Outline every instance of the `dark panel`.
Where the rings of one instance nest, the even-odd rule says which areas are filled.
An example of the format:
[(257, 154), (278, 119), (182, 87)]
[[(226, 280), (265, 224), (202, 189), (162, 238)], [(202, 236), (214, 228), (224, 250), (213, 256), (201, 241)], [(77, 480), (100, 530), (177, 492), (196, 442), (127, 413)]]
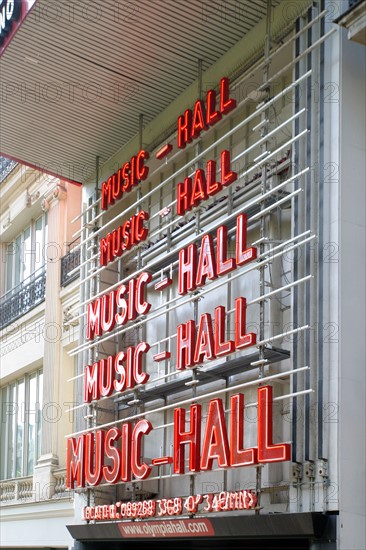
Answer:
[[(209, 518), (215, 530), (215, 537), (212, 541), (218, 538), (240, 539), (268, 539), (272, 540), (286, 538), (308, 539), (321, 537), (323, 533), (328, 520), (326, 515), (319, 513), (308, 513), (298, 514), (277, 514), (257, 516), (235, 516), (220, 518)], [(77, 541), (110, 541), (121, 540), (121, 534), (118, 528), (118, 523), (97, 523), (95, 524), (73, 525), (67, 526), (70, 533)], [(204, 544), (204, 539), (200, 539), (199, 544)], [(192, 539), (185, 538), (185, 544)], [(139, 539), (140, 544), (147, 539)], [(131, 538), (127, 542), (131, 546)], [(183, 542), (178, 537), (177, 542)], [(174, 544), (175, 548), (180, 547)]]

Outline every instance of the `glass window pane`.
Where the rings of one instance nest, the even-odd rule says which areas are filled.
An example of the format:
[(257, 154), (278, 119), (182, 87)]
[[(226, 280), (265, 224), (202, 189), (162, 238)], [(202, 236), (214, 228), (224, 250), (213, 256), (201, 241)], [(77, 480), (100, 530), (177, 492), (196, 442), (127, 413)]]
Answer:
[(18, 382), (17, 401), (18, 408), (17, 412), (16, 433), (16, 466), (15, 477), (19, 477), (23, 475), (23, 466), (24, 444), (24, 417), (25, 389), (25, 383), (23, 379), (22, 381)]
[(46, 248), (48, 241), (48, 215), (47, 211), (44, 215), (44, 251), (42, 251), (44, 267), (46, 268), (47, 266), (47, 262), (45, 261), (47, 250), (46, 252)]
[(26, 475), (32, 475), (37, 461), (41, 453), (41, 433), (43, 386), (43, 374), (41, 370), (14, 383), (0, 389), (0, 479), (9, 479)]
[(44, 238), (43, 221), (42, 217), (36, 220), (35, 228), (36, 232), (35, 253), (35, 272), (43, 265), (44, 261)]
[(21, 279), (21, 275), (23, 271), (22, 266), (22, 247), (21, 236), (18, 236), (15, 242), (15, 256), (14, 275), (13, 280), (14, 278), (14, 286), (18, 285)]
[(29, 226), (24, 232), (23, 260), (23, 280), (28, 278), (32, 272), (32, 258), (34, 254), (34, 250), (32, 248), (31, 232), (31, 228)]
[(5, 450), (7, 449), (6, 438), (7, 424), (9, 407), (7, 401), (7, 386), (1, 390), (1, 406), (0, 443), (0, 450), (1, 448), (0, 457), (0, 479), (6, 479), (6, 473), (5, 469), (6, 463), (6, 454)]
[(36, 427), (37, 387), (37, 381), (36, 374), (33, 374), (29, 380), (29, 400), (26, 408), (28, 416), (28, 444), (27, 467), (27, 475), (31, 475), (33, 473), (35, 454), (36, 436), (37, 438)]
[(8, 428), (7, 451), (8, 455), (7, 462), (7, 478), (11, 478), (15, 477), (14, 460), (14, 454), (15, 432), (17, 404), (16, 403), (16, 388), (15, 384), (12, 384), (9, 389), (8, 399), (9, 413), (8, 418), (7, 416)]
[(37, 416), (37, 460), (40, 456), (41, 454), (41, 433), (42, 423), (43, 401), (43, 374), (41, 371), (38, 376), (38, 401), (39, 413)]
[(10, 243), (7, 247), (6, 262), (7, 263), (6, 268), (6, 291), (8, 291), (12, 288), (13, 284), (13, 268), (15, 249), (15, 245), (14, 243)]

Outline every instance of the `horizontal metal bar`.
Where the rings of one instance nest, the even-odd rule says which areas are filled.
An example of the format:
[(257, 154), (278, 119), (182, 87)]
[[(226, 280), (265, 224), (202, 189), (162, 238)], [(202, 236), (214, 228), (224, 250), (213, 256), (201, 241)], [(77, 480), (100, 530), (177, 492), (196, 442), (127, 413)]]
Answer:
[[(259, 259), (265, 257), (270, 256), (277, 250), (282, 248), (295, 241), (310, 234), (311, 232), (310, 230), (306, 230), (306, 231), (287, 240), (274, 247), (269, 249), (256, 257)], [(260, 240), (256, 242), (257, 245), (261, 239)], [(252, 244), (253, 246), (255, 243)]]
[[(234, 83), (233, 87), (234, 91), (237, 88), (250, 77), (254, 70), (258, 71), (262, 67), (269, 62), (272, 62), (279, 53), (290, 44), (296, 40), (321, 19), (329, 12), (327, 10), (323, 10), (307, 24), (296, 33), (292, 35), (272, 52), (270, 54), (268, 58), (266, 58), (259, 62), (239, 79)], [(80, 214), (73, 219), (72, 222), (73, 223), (85, 215), (88, 210), (99, 204), (101, 199), (100, 198), (95, 201)], [(184, 150), (180, 150), (170, 157), (169, 162), (174, 162), (177, 156), (183, 154)], [(161, 147), (161, 143), (166, 142), (167, 138), (166, 137), (160, 141), (162, 142), (153, 150), (159, 150)], [(177, 134), (174, 132), (169, 136), (168, 141), (172, 139)], [(158, 169), (154, 171), (152, 175), (161, 170), (160, 166)], [(246, 97), (238, 106), (239, 108), (245, 101)], [(319, 40), (315, 45), (319, 46)]]
[[(273, 152), (269, 154), (263, 159), (246, 170), (239, 175), (237, 181), (239, 181), (245, 176), (256, 170), (264, 164), (266, 164), (269, 159), (274, 157), (281, 151), (305, 135), (309, 131), (306, 129), (289, 140), (283, 144)], [(149, 236), (152, 237), (156, 236), (162, 232), (166, 231), (169, 227), (176, 224), (176, 220), (173, 220), (167, 224), (163, 225), (150, 234)], [(258, 202), (263, 199), (263, 195), (258, 197)], [(244, 151), (244, 152), (236, 157), (236, 159), (244, 154), (248, 151)], [(172, 202), (175, 204), (176, 200)]]
[[(230, 469), (230, 467), (226, 468), (212, 468), (211, 470), (204, 472), (194, 472), (188, 471), (183, 473), (177, 474), (168, 474), (153, 476), (149, 477), (146, 481), (152, 481), (165, 479), (180, 478), (188, 476), (192, 477), (193, 476), (203, 475), (209, 473), (221, 473)], [(66, 491), (71, 491), (81, 493), (91, 489), (95, 489), (95, 486), (86, 486), (84, 490), (76, 489), (66, 489)], [(208, 514), (197, 512), (195, 515), (196, 518), (207, 518), (211, 516)], [(179, 519), (189, 519), (192, 517), (187, 514), (183, 514), (179, 516)], [(111, 487), (111, 484), (106, 483), (98, 484), (98, 487)], [(141, 483), (141, 480), (133, 479), (127, 483)], [(119, 481), (121, 482), (114, 483), (112, 487), (125, 484), (126, 482)], [(298, 392), (303, 394), (312, 392), (312, 390), (307, 390), (303, 392)], [(255, 467), (259, 467), (256, 464)], [(291, 443), (290, 441), (287, 443)]]
[(281, 75), (287, 71), (297, 63), (303, 58), (305, 57), (312, 51), (321, 44), (328, 38), (336, 32), (337, 32), (337, 29), (333, 28), (324, 35), (309, 47), (302, 51), (300, 55), (295, 58), (290, 62), (279, 70), (276, 74), (269, 78), (260, 88), (264, 88), (270, 83)]
[(304, 277), (293, 282), (283, 286), (278, 289), (262, 295), (248, 302), (247, 301), (247, 306), (252, 305), (265, 300), (283, 291), (294, 287), (304, 282), (313, 278), (312, 274)]
[[(311, 169), (307, 167), (268, 191), (245, 204), (245, 210), (261, 202), (293, 181), (300, 178)], [(97, 298), (103, 295), (106, 291), (101, 291), (92, 297), (76, 305), (75, 308), (71, 308), (70, 312), (87, 304), (93, 301)], [(240, 213), (243, 211), (243, 206), (242, 206), (227, 216), (225, 221), (228, 223)], [(135, 275), (136, 275), (146, 270), (151, 270), (159, 260), (155, 260), (145, 266), (139, 270), (135, 271)], [(206, 229), (206, 233), (214, 231), (223, 222), (219, 221), (211, 223)], [(116, 288), (121, 284), (129, 280), (131, 276), (128, 276), (108, 288), (112, 290)], [(195, 235), (190, 239), (186, 241), (186, 246), (193, 243), (201, 237)], [(80, 284), (91, 278), (89, 276), (80, 280)], [(86, 315), (86, 312), (82, 312), (79, 316), (74, 318), (75, 319)], [(119, 261), (118, 257), (115, 261)]]
[[(271, 337), (267, 339), (257, 342), (256, 346), (264, 345), (271, 342), (297, 333), (310, 328), (309, 324), (304, 326)], [(153, 379), (152, 382), (155, 382), (177, 375), (176, 371), (163, 375)], [(71, 382), (77, 379), (84, 377), (84, 373), (78, 375), (68, 379), (67, 382)], [(177, 334), (175, 333), (170, 336), (170, 337), (160, 341), (164, 341), (175, 338)], [(226, 314), (231, 314), (235, 311), (235, 307), (234, 309), (228, 310)], [(156, 342), (151, 345), (151, 349), (152, 348), (160, 343)], [(258, 365), (261, 361), (251, 363), (254, 367), (258, 362)], [(209, 369), (204, 370), (200, 369), (201, 372), (209, 371)], [(285, 288), (283, 287), (278, 291), (281, 291)], [(308, 230), (305, 234), (309, 233)]]
[[(179, 371), (174, 371), (150, 380), (152, 381), (147, 382), (146, 387), (150, 389), (150, 384), (152, 387), (155, 383), (170, 377), (179, 375)], [(127, 394), (131, 393), (131, 390), (126, 390), (122, 392), (117, 392), (111, 397), (117, 398)], [(69, 379), (66, 381), (69, 382), (84, 377), (84, 373)], [(83, 405), (79, 405), (69, 409), (70, 410), (76, 410), (85, 406), (89, 404), (86, 403), (81, 404)], [(105, 397), (101, 397), (97, 402), (112, 398), (109, 396)]]
[(298, 195), (303, 191), (302, 188), (298, 188), (297, 190), (284, 197), (266, 208), (262, 210), (257, 214), (253, 215), (248, 219), (252, 221), (259, 219), (265, 215), (272, 210), (294, 198)]
[[(167, 230), (177, 224), (177, 219), (175, 219), (167, 223), (166, 223), (158, 228), (152, 233), (149, 234), (150, 237), (157, 235), (162, 232)], [(79, 268), (84, 265), (97, 259), (99, 255), (98, 252), (80, 264)], [(92, 273), (91, 277), (96, 274), (95, 272), (98, 267), (93, 267), (88, 271)], [(242, 156), (247, 150), (243, 152), (236, 156), (233, 160), (233, 162)], [(159, 211), (150, 218), (150, 222), (161, 213)], [(175, 199), (167, 206), (171, 207), (175, 205), (177, 199)], [(134, 253), (138, 247), (135, 247), (135, 249), (126, 252), (125, 256), (130, 253)], [(108, 265), (110, 265), (118, 261), (121, 258), (116, 258)], [(98, 273), (104, 270), (106, 268), (101, 266)], [(258, 199), (259, 202), (265, 195), (261, 195)], [(286, 183), (284, 182), (280, 185), (282, 186)], [(271, 193), (275, 190), (273, 189), (269, 192)], [(94, 246), (93, 244), (92, 247), (88, 247), (88, 250)], [(256, 165), (255, 169), (260, 165)], [(291, 177), (288, 181), (287, 182), (291, 181)], [(286, 147), (288, 144), (282, 146)], [(302, 172), (298, 175), (300, 176)], [(220, 169), (217, 171), (220, 172)], [(275, 188), (278, 189), (278, 187)]]
[[(83, 344), (69, 351), (69, 355), (72, 356), (83, 351), (94, 347), (120, 334), (122, 334), (128, 331), (154, 319), (175, 309), (191, 302), (197, 299), (198, 295), (193, 295), (188, 298), (180, 302), (174, 303), (181, 298), (180, 296), (176, 297), (169, 301), (155, 308), (155, 313), (150, 315), (128, 327), (123, 328), (106, 336), (102, 337), (95, 341), (87, 344)], [(232, 281), (239, 277), (241, 277), (253, 270), (256, 270), (272, 261), (276, 258), (295, 249), (309, 241), (313, 240), (316, 236), (310, 236), (310, 237), (293, 245), (285, 250), (271, 256), (271, 257), (254, 264), (248, 268), (243, 272), (240, 271), (234, 275), (231, 274), (230, 280)], [(199, 297), (220, 287), (227, 284), (227, 277), (226, 277), (209, 288), (203, 288), (200, 292)], [(173, 306), (167, 308), (166, 306), (173, 302)], [(160, 313), (156, 313), (163, 308), (165, 309)]]
[(150, 191), (144, 194), (142, 198), (133, 203), (131, 206), (124, 210), (109, 221), (79, 244), (80, 247), (106, 229), (110, 225), (114, 223), (128, 212), (134, 210), (139, 205), (155, 193), (162, 187), (182, 173), (188, 168), (202, 158), (209, 152), (231, 136), (231, 135), (257, 117), (270, 106), (275, 103), (304, 80), (308, 78), (312, 74), (312, 70), (310, 69), (272, 98), (256, 111), (240, 122), (226, 133), (198, 154), (187, 163), (165, 179)]
[[(262, 166), (262, 165), (267, 163), (267, 161), (275, 156), (284, 149), (308, 133), (308, 129), (305, 129), (300, 133), (293, 137), (278, 148), (263, 159), (252, 166), (248, 169), (241, 173), (238, 177), (238, 181), (252, 172), (256, 170)], [(177, 223), (176, 218), (168, 223), (156, 229), (156, 230), (149, 234), (150, 239), (151, 238), (158, 235)], [(98, 259), (98, 253), (81, 263), (76, 269), (70, 272), (69, 276), (72, 276), (73, 272), (79, 270), (80, 267), (88, 263), (94, 259)], [(97, 269), (91, 274), (85, 280), (94, 276), (105, 269), (105, 266)], [(236, 159), (245, 154), (252, 148), (250, 147), (238, 155)], [(263, 200), (263, 195), (258, 197), (257, 201)], [(306, 109), (304, 109), (298, 113), (301, 114)], [(176, 200), (171, 203), (175, 205)], [(297, 118), (295, 116), (291, 118)], [(118, 259), (116, 257), (115, 261)], [(273, 190), (270, 191), (273, 193)]]
[(302, 326), (291, 330), (262, 340), (257, 342), (256, 345), (257, 347), (263, 345), (272, 343), (272, 342), (277, 340), (282, 339), (291, 335), (297, 334), (299, 332), (310, 329), (310, 325), (304, 325)]
[[(88, 344), (83, 344), (75, 348), (69, 352), (71, 356), (91, 348), (120, 334), (122, 334), (147, 322), (179, 307), (195, 300), (198, 297), (194, 295), (189, 298), (167, 309), (166, 306), (181, 298), (180, 297), (176, 297), (162, 305), (158, 306), (155, 308), (155, 315), (149, 316), (139, 321), (128, 327), (123, 328), (116, 332), (115, 332)], [(287, 253), (309, 242), (315, 238), (315, 236), (311, 236), (293, 245), (285, 250), (279, 252), (267, 259), (252, 265), (243, 272), (239, 272), (235, 275), (231, 275), (231, 281), (263, 266), (286, 253)], [(224, 280), (219, 282), (212, 288), (201, 290), (200, 295), (201, 296), (227, 283), (226, 278)], [(161, 313), (156, 313), (159, 310), (164, 307), (166, 309)]]
[[(312, 393), (315, 391), (311, 389), (303, 390), (296, 392), (291, 393), (276, 397), (273, 398), (273, 402), (276, 402), (284, 400), (295, 397), (299, 397), (301, 395)], [(174, 422), (168, 422), (170, 423), (161, 424), (154, 426), (154, 431), (162, 429), (169, 428), (174, 426)], [(244, 405), (244, 408), (250, 408), (259, 406), (257, 402), (251, 402)], [(66, 411), (69, 413), (79, 408), (85, 406), (89, 406), (86, 403), (80, 406), (71, 408)], [(225, 413), (230, 413), (232, 409), (228, 408), (230, 409), (225, 409)]]
[[(235, 391), (242, 388), (262, 384), (280, 377), (292, 376), (306, 370), (310, 370), (308, 366), (307, 366), (264, 377), (251, 381), (237, 384), (228, 388), (227, 387), (200, 395), (195, 396), (195, 400), (196, 402), (222, 394)], [(97, 429), (102, 429), (114, 426), (125, 422), (129, 422), (153, 414), (192, 403), (192, 397), (181, 401), (146, 411), (111, 422), (69, 434), (64, 437), (74, 437), (82, 434), (91, 432)]]

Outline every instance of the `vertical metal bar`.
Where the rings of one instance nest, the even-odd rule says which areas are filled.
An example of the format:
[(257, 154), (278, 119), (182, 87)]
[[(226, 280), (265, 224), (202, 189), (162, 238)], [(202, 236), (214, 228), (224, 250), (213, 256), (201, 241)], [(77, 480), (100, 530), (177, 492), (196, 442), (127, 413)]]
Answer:
[(144, 116), (145, 115), (141, 114), (139, 116), (139, 149), (141, 150), (143, 147), (143, 120)]
[[(165, 428), (163, 431), (163, 436), (162, 449), (163, 453), (162, 456), (167, 456), (168, 451), (167, 446), (167, 431)], [(163, 488), (160, 484), (164, 485), (166, 481), (159, 479), (159, 487), (158, 485), (159, 491), (158, 490), (160, 496), (160, 494), (165, 494), (165, 492), (163, 492)], [(164, 425), (167, 424), (168, 420), (168, 411), (164, 409), (163, 416), (163, 421)], [(167, 399), (165, 395), (163, 399), (164, 407), (167, 403)], [(164, 468), (161, 465), (160, 468)], [(159, 474), (162, 471), (160, 470)]]
[[(198, 58), (198, 96), (201, 100), (203, 86), (202, 81), (203, 73), (202, 69), (203, 67), (202, 60)], [(192, 402), (194, 404), (197, 393), (196, 385), (195, 383), (197, 379), (196, 369), (192, 369), (191, 375), (192, 377)], [(197, 298), (193, 303), (194, 311), (194, 322), (197, 327), (198, 321), (198, 295)], [(200, 213), (199, 208), (196, 213), (196, 236), (201, 232)], [(190, 495), (195, 495), (195, 476), (191, 475), (189, 478), (190, 482)], [(195, 148), (195, 155), (199, 155), (201, 153), (202, 149), (201, 139), (199, 139)], [(195, 165), (195, 169), (198, 169), (202, 162), (201, 160)]]
[[(87, 408), (87, 427), (89, 428), (94, 425), (95, 417), (95, 412), (93, 404), (89, 404)], [(96, 291), (95, 284), (95, 275), (85, 284), (87, 285), (86, 292), (87, 295), (95, 295)], [(94, 348), (87, 351), (88, 359), (86, 364), (90, 364), (94, 363), (94, 358), (98, 355), (99, 345)], [(88, 211), (86, 218), (86, 228), (88, 238), (90, 234), (90, 229), (88, 229), (90, 222), (90, 218), (92, 218), (93, 209)], [(87, 487), (87, 505), (90, 506), (91, 504), (91, 489)], [(94, 245), (91, 249), (91, 255), (94, 251)], [(88, 202), (88, 207), (90, 204), (90, 200), (93, 200), (93, 196)], [(85, 265), (88, 267), (90, 265), (89, 262)], [(86, 250), (87, 256), (90, 252)]]
[[(81, 265), (80, 268), (80, 277), (81, 281), (80, 290), (80, 303), (84, 303), (85, 299), (87, 295), (86, 291), (89, 281), (84, 280), (87, 274), (88, 264), (83, 262), (87, 260), (87, 244), (84, 240), (88, 237), (86, 228), (87, 222), (87, 215), (83, 215), (81, 221), (81, 231), (80, 260)], [(77, 357), (77, 374), (81, 375), (84, 367), (87, 363), (88, 351), (84, 349)], [(84, 428), (85, 424), (85, 420), (83, 417), (84, 413), (84, 409), (82, 408), (76, 412), (76, 422), (75, 422), (77, 430)], [(83, 395), (83, 389), (82, 387), (83, 381), (82, 377), (76, 380), (75, 395)], [(84, 327), (84, 318), (81, 318), (79, 325), (79, 333), (78, 338), (79, 342), (83, 342), (85, 325)], [(87, 490), (87, 505), (90, 505), (90, 496)], [(87, 410), (89, 414), (89, 407), (87, 407)]]
[[(170, 323), (171, 318), (169, 306), (168, 304), (167, 306), (165, 331), (166, 345), (170, 352), (172, 350)], [(172, 235), (173, 229), (170, 225), (167, 230), (167, 252), (170, 252), (172, 245)], [(176, 191), (176, 180), (177, 179), (173, 178), (172, 182), (172, 186), (171, 203), (174, 200)], [(167, 294), (167, 304), (171, 302), (173, 296), (172, 291), (172, 287), (168, 285)], [(164, 374), (167, 375), (170, 370), (169, 365), (170, 364), (169, 360), (164, 360)], [(172, 173), (174, 174), (176, 170), (176, 165), (177, 164), (173, 163), (172, 168)], [(170, 271), (169, 276), (173, 279), (173, 269), (170, 265)]]
[[(324, 166), (324, 68), (324, 54), (325, 46), (323, 42), (320, 47), (319, 89), (319, 148), (318, 185), (319, 189), (318, 194), (319, 213), (318, 220), (318, 287), (317, 291), (318, 303), (318, 318), (320, 322), (318, 322), (318, 345), (317, 349), (318, 353), (318, 393), (317, 397), (318, 405), (317, 415), (318, 433), (318, 442), (317, 446), (318, 452), (318, 458), (324, 458), (323, 445), (323, 344), (322, 331), (323, 309), (323, 290), (324, 278), (323, 266), (324, 236), (323, 206), (324, 204), (324, 179), (320, 177), (320, 167)], [(321, 18), (320, 25), (320, 33), (322, 37), (325, 33), (325, 21)], [(324, 9), (325, 1), (321, 0), (320, 10)]]
[[(2, 426), (4, 426), (4, 419), (6, 423), (5, 426), (5, 441), (9, 441), (9, 416), (6, 418), (4, 406), (3, 402), (0, 404), (2, 405), (1, 410), (2, 411), (1, 418)], [(0, 473), (3, 477), (5, 480), (8, 476), (8, 464), (9, 454), (8, 447), (4, 452), (4, 458), (3, 471), (1, 472)], [(6, 388), (6, 402), (9, 403), (10, 401), (10, 395), (9, 397), (10, 390), (10, 386), (9, 384)], [(3, 393), (1, 390), (1, 395), (2, 397)]]
[(95, 198), (96, 202), (98, 200), (99, 192), (99, 184), (100, 166), (100, 156), (96, 156), (96, 173), (95, 192)]
[[(267, 0), (266, 29), (264, 52), (264, 59), (263, 76), (264, 90), (267, 95), (266, 99), (268, 100), (270, 89), (268, 85), (270, 62), (269, 58), (270, 54), (271, 40), (271, 28), (272, 6), (271, 0)], [(259, 338), (261, 342), (265, 337), (265, 301), (261, 300), (259, 304)], [(262, 466), (256, 466), (256, 481), (257, 505), (256, 514), (260, 515), (261, 485), (262, 487)], [(259, 231), (261, 240), (260, 245), (260, 254), (264, 254), (265, 248), (264, 241), (266, 229), (266, 217), (261, 215), (260, 222), (260, 227)], [(264, 162), (261, 173), (261, 195), (265, 194), (267, 190), (267, 164)], [(268, 135), (268, 124), (269, 110), (265, 109), (262, 114), (262, 136)], [(265, 268), (263, 265), (259, 271), (259, 278), (260, 296), (264, 295), (265, 289)], [(264, 362), (265, 354), (265, 345), (259, 345), (259, 360)], [(265, 140), (261, 146), (262, 154), (267, 150), (269, 141)], [(264, 372), (263, 364), (259, 366), (259, 378), (263, 378)], [(261, 210), (264, 210), (265, 206), (264, 201), (261, 201)]]
[[(18, 415), (14, 414), (13, 423), (13, 458), (12, 469), (10, 475), (10, 477), (15, 477), (16, 471), (16, 452), (17, 430), (17, 416)], [(15, 382), (14, 385), (14, 394), (15, 402), (18, 403), (18, 399), (17, 382)]]
[[(135, 414), (144, 412), (145, 407), (143, 402), (139, 401), (138, 392), (137, 390), (133, 390), (134, 400), (136, 400), (135, 410)], [(143, 146), (143, 123), (144, 115), (141, 113), (139, 116), (139, 149), (141, 150)], [(140, 325), (137, 329), (137, 335), (138, 341), (142, 341), (146, 335), (146, 325)], [(141, 247), (138, 247), (136, 254), (136, 259), (137, 271), (142, 267), (142, 256)], [(138, 184), (137, 191), (137, 200), (139, 204), (143, 196), (142, 195), (141, 186)], [(136, 494), (137, 484), (133, 482), (132, 487), (132, 494), (133, 500), (136, 500)], [(145, 454), (144, 443), (141, 452)], [(139, 210), (139, 206), (136, 206), (136, 214)], [(143, 206), (141, 203), (141, 208)]]
[(202, 59), (198, 59), (198, 98), (201, 99), (202, 99), (203, 86), (203, 61)]
[[(24, 476), (28, 475), (27, 466), (28, 449), (29, 431), (29, 412), (27, 415), (27, 408), (25, 405), (24, 409), (24, 413), (23, 424), (24, 428), (23, 435), (23, 443), (22, 448), (23, 446), (22, 469), (22, 475)], [(29, 376), (25, 374), (24, 379), (24, 405), (28, 404), (28, 409), (30, 404), (29, 400), (30, 394), (29, 390), (30, 382)]]
[[(297, 410), (298, 402), (297, 397), (293, 397), (292, 407), (292, 461), (297, 463), (297, 418), (298, 420)], [(293, 326), (297, 327), (298, 292), (298, 290), (296, 286), (293, 291), (292, 316), (293, 322)], [(298, 234), (297, 230), (298, 208), (298, 202), (296, 198), (293, 206), (292, 231), (293, 235)], [(295, 334), (293, 342), (293, 347), (292, 351), (293, 355), (293, 364), (295, 369), (298, 364), (298, 336)], [(299, 160), (299, 146), (297, 142), (294, 146), (292, 158), (296, 173)], [(295, 112), (299, 111), (299, 89), (295, 88)], [(297, 280), (298, 276), (298, 266), (295, 258), (292, 269), (293, 271), (293, 280)], [(294, 376), (292, 382), (292, 391), (297, 393), (298, 383), (297, 376)], [(298, 57), (300, 50), (300, 38), (297, 38), (295, 44), (295, 57)], [(299, 121), (297, 118), (294, 123), (294, 132), (296, 136), (299, 131)], [(295, 79), (297, 79), (300, 73), (299, 63), (296, 63), (295, 68)], [(296, 33), (300, 32), (300, 20), (296, 19)], [(294, 185), (294, 190), (298, 189), (298, 181), (296, 179)]]
[[(142, 148), (143, 138), (143, 114), (139, 114), (139, 143), (140, 149)], [(141, 254), (141, 249), (142, 248), (138, 247), (136, 255), (137, 255), (137, 270), (141, 268), (141, 261), (142, 263)], [(142, 198), (141, 186), (139, 184), (137, 187), (137, 200), (139, 204)], [(137, 214), (139, 210), (139, 206), (136, 206), (136, 212)], [(142, 203), (141, 206), (142, 208)]]
[[(229, 427), (230, 423), (230, 418), (229, 418), (232, 413), (230, 409), (230, 403), (229, 392), (226, 392), (224, 397), (225, 401), (225, 406), (224, 404), (225, 411), (228, 411), (230, 412), (226, 413), (227, 417), (226, 419), (226, 423)], [(224, 468), (223, 477), (223, 489), (224, 491), (228, 490), (228, 470)], [(227, 376), (225, 379), (225, 388), (228, 388), (229, 384), (229, 381)]]
[[(94, 193), (89, 199), (89, 206), (93, 203), (93, 208), (89, 209), (86, 217), (87, 231), (88, 238), (92, 230), (93, 222), (98, 213), (98, 205), (97, 201), (99, 194), (100, 161), (100, 156), (96, 156), (95, 169), (96, 175)], [(96, 404), (89, 404), (87, 410), (87, 424), (89, 428), (92, 427), (97, 428), (97, 419), (98, 413)], [(90, 279), (89, 288), (89, 293), (87, 290), (87, 295), (91, 295), (93, 296), (100, 291), (100, 275), (99, 273)], [(88, 364), (94, 363), (99, 357), (99, 345), (94, 348), (89, 350), (88, 357)], [(98, 248), (98, 244), (97, 237), (94, 237), (91, 242), (93, 245), (88, 253), (87, 249), (85, 254), (89, 253), (91, 258), (95, 255)], [(91, 503), (91, 495), (94, 494), (94, 489), (87, 488), (87, 499), (88, 507)], [(97, 267), (98, 263), (97, 257), (85, 266)]]
[[(307, 137), (305, 156), (307, 166), (312, 166), (312, 146), (313, 136), (315, 129), (312, 118), (312, 85), (316, 83), (313, 72), (306, 83), (307, 127), (311, 129), (311, 135)], [(306, 177), (306, 183), (304, 200), (305, 204), (304, 220), (305, 224), (305, 228), (311, 228), (312, 189), (313, 179), (312, 177), (313, 171), (309, 171)], [(310, 428), (310, 400), (309, 395), (305, 395), (305, 456), (308, 461), (312, 455), (311, 451)], [(310, 318), (311, 314), (310, 309), (310, 281), (304, 285), (305, 313), (305, 323), (313, 328)], [(312, 369), (316, 367), (310, 362), (311, 330), (305, 334), (305, 364), (311, 364)], [(311, 252), (310, 245), (306, 243), (305, 250), (305, 266), (304, 264), (305, 275), (310, 274), (311, 265)], [(311, 42), (311, 36), (312, 28), (305, 33), (304, 39), (306, 40), (305, 47), (306, 49)], [(310, 374), (305, 372), (305, 386), (307, 389), (310, 385)], [(306, 56), (304, 61), (307, 67), (311, 66), (311, 53)], [(311, 17), (311, 9), (308, 10), (308, 22)]]
[[(310, 202), (307, 206), (309, 217), (307, 226), (315, 236), (319, 234), (319, 209), (322, 205), (319, 201), (320, 167), (320, 96), (322, 88), (320, 84), (321, 74), (321, 46), (312, 50), (308, 57), (308, 66), (312, 67), (310, 98), (309, 110), (310, 114), (309, 124), (311, 129), (310, 138), (310, 151), (309, 166), (313, 166), (313, 170), (309, 171), (310, 179)], [(307, 364), (311, 365), (311, 373), (306, 373), (306, 388), (317, 388), (318, 392), (321, 391), (318, 385), (319, 371), (317, 332), (322, 319), (319, 315), (318, 278), (319, 255), (318, 250), (319, 242), (316, 247), (308, 246), (309, 254), (307, 273), (311, 274), (312, 278), (306, 286), (308, 292), (309, 308), (309, 324), (312, 329), (308, 335), (310, 339), (309, 346), (309, 360)], [(317, 456), (323, 458), (319, 453), (318, 442), (322, 450), (323, 429), (317, 422), (316, 403), (320, 401), (319, 395), (310, 397), (305, 395), (306, 409), (307, 430), (309, 441), (309, 457), (314, 460)], [(309, 28), (308, 35), (310, 45), (318, 41), (321, 35), (321, 21)], [(311, 512), (317, 505), (319, 493), (315, 494), (316, 485), (312, 486)], [(312, 10), (309, 9), (309, 22), (312, 17)], [(314, 420), (313, 422), (311, 412), (314, 411)], [(318, 3), (317, 10), (321, 9)], [(319, 438), (319, 431), (322, 436)]]

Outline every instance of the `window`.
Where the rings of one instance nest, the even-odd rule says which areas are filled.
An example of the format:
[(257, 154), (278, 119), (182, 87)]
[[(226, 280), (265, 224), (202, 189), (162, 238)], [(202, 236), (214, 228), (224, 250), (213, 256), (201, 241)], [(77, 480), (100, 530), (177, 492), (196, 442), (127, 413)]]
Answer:
[(23, 377), (1, 389), (1, 414), (0, 437), (1, 446), (0, 465), (0, 479), (9, 479), (32, 475), (34, 467), (41, 452), (42, 390), (43, 378), (42, 369)]
[(9, 291), (17, 286), (28, 278), (38, 270), (45, 264), (45, 245), (47, 241), (47, 215), (46, 213), (34, 221), (19, 235), (11, 242), (7, 244), (6, 255), (6, 285), (5, 292)]

